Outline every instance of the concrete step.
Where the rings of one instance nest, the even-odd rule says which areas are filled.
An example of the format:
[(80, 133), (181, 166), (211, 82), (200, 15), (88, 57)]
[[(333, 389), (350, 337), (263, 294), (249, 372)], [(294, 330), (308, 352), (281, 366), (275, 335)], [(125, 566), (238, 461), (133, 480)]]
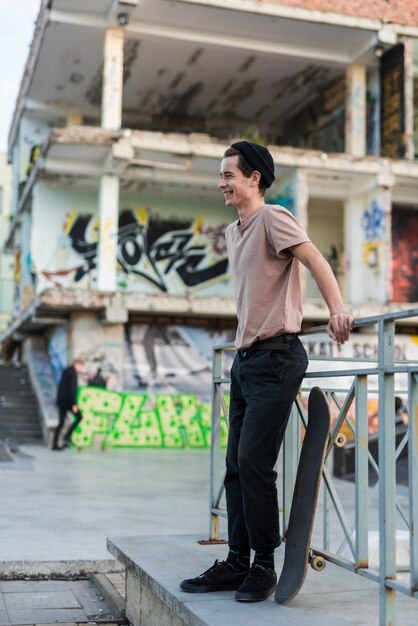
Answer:
[(41, 432), (41, 428), (39, 424), (35, 422), (27, 423), (20, 424), (19, 422), (14, 423), (7, 426), (0, 421), (0, 433), (8, 431), (15, 431), (24, 433), (29, 432)]
[(13, 440), (19, 443), (39, 441), (43, 440), (43, 432), (39, 429), (4, 429), (0, 428), (0, 439), (4, 440), (9, 439)]
[[(223, 560), (227, 553), (227, 545), (199, 545), (197, 541), (205, 536), (166, 536), (111, 538), (107, 540), (108, 550), (126, 567), (126, 615), (133, 626), (219, 626), (224, 624), (230, 626), (278, 626), (354, 626), (369, 626), (379, 624), (379, 585), (329, 562), (321, 574), (309, 568), (305, 582), (299, 594), (288, 607), (276, 605), (272, 596), (267, 601), (254, 603), (241, 603), (234, 600), (234, 592), (223, 592), (203, 594), (193, 594), (182, 592), (179, 587), (181, 580), (199, 575), (213, 564), (215, 559)], [(416, 623), (418, 602), (398, 592), (397, 597), (397, 626), (411, 626)], [(284, 550), (282, 546), (276, 552), (276, 569), (279, 574), (283, 564)]]
[(17, 413), (21, 413), (25, 414), (30, 413), (38, 414), (38, 405), (34, 402), (20, 402), (6, 401), (4, 402), (0, 402), (0, 410), (4, 413), (9, 411), (13, 411), (13, 414)]
[(32, 416), (23, 416), (18, 419), (11, 418), (6, 420), (0, 417), (0, 429), (19, 428), (33, 428), (40, 429), (39, 421), (36, 416), (30, 417)]
[(37, 401), (35, 396), (31, 393), (25, 392), (27, 393), (15, 393), (11, 392), (0, 396), (0, 406), (13, 405), (19, 405), (25, 407), (37, 406)]
[(38, 413), (38, 407), (35, 402), (26, 402), (18, 401), (20, 402), (6, 400), (0, 403), (0, 408), (3, 414), (4, 413), (9, 410), (17, 411), (27, 413), (25, 412), (29, 412)]
[(26, 367), (0, 366), (0, 439), (12, 439), (19, 443), (28, 442), (39, 442), (43, 439), (38, 402), (35, 394), (32, 388), (29, 375)]

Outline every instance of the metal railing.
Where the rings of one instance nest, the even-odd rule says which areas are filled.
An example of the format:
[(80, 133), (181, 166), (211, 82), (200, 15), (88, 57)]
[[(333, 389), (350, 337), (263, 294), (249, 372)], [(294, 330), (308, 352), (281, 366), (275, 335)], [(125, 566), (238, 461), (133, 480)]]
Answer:
[[(301, 392), (294, 404), (284, 440), (283, 451), (281, 508), (283, 533), (287, 529), (301, 443), (301, 424), (306, 425), (307, 418), (301, 394), (309, 390), (309, 379), (317, 379), (316, 384), (324, 388), (330, 403), (338, 412), (332, 427), (323, 474), (323, 515), (320, 546), (312, 546), (312, 550), (329, 561), (378, 583), (380, 592), (380, 626), (395, 626), (395, 593), (399, 592), (418, 598), (418, 533), (413, 530), (418, 528), (418, 361), (394, 360), (395, 321), (418, 316), (418, 308), (355, 320), (354, 328), (377, 325), (378, 350), (377, 359), (351, 358), (334, 359), (328, 356), (321, 360), (336, 363), (341, 361), (356, 362), (358, 367), (340, 370), (330, 369), (308, 372), (305, 377)], [(231, 380), (223, 374), (223, 356), (226, 351), (235, 351), (233, 343), (214, 347), (212, 374), (212, 429), (209, 524), (210, 541), (219, 541), (219, 517), (226, 517), (226, 511), (221, 506), (224, 489), (223, 451), (220, 446), (221, 414), (228, 420), (228, 403), (224, 388)], [(355, 453), (355, 520), (350, 523), (331, 474), (331, 453), (343, 425), (351, 431)], [(408, 425), (405, 435), (396, 447), (395, 406), (395, 374), (407, 377), (407, 387), (402, 393), (407, 396)], [(370, 376), (377, 380), (378, 418), (378, 461), (373, 457), (369, 449), (368, 414), (369, 382)], [(369, 567), (369, 507), (377, 497), (378, 503), (379, 560), (377, 567)], [(404, 525), (409, 534), (409, 570), (399, 575), (396, 562), (396, 520)], [(401, 504), (396, 487), (396, 461), (407, 445), (408, 459), (408, 503), (406, 507)], [(330, 546), (330, 513), (337, 518), (343, 539), (335, 549)], [(343, 389), (327, 388), (331, 380), (342, 377), (352, 380), (351, 386)], [(323, 326), (301, 332), (302, 341), (308, 337), (325, 331), (327, 327)], [(377, 473), (377, 482), (374, 487), (369, 487), (369, 466)], [(350, 418), (349, 411), (354, 404), (354, 419)]]

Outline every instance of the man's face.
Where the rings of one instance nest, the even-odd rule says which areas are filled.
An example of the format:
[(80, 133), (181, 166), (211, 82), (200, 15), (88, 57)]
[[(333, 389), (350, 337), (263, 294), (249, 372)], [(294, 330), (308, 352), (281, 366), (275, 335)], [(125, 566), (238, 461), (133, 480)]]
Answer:
[(239, 207), (254, 195), (254, 191), (259, 187), (252, 177), (246, 178), (238, 167), (238, 155), (234, 155), (223, 159), (221, 163), (220, 178), (218, 186), (224, 195), (226, 205)]

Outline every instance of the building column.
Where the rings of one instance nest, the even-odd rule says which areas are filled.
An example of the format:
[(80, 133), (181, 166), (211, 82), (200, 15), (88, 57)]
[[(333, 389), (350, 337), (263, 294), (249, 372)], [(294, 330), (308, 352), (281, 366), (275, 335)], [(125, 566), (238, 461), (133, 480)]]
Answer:
[(101, 125), (104, 129), (111, 130), (117, 130), (121, 127), (122, 119), (123, 66), (124, 57), (124, 31), (120, 28), (108, 28), (105, 33), (104, 46), (104, 57), (103, 80), (102, 98), (101, 121)]
[(404, 40), (404, 90), (405, 112), (405, 158), (413, 161), (415, 152), (414, 145), (414, 42), (412, 38), (408, 38)]
[[(97, 289), (104, 291), (116, 291), (116, 283), (119, 204), (119, 175), (112, 173), (105, 173), (100, 177), (99, 192), (99, 235), (97, 281)], [(122, 29), (108, 28), (105, 33), (101, 126), (107, 130), (117, 130), (121, 127), (122, 115), (123, 69), (123, 57), (124, 33)]]
[(119, 177), (114, 174), (105, 174), (101, 176), (99, 191), (99, 234), (97, 288), (102, 291), (116, 291), (116, 277), (118, 233), (119, 193)]
[(375, 188), (365, 193), (351, 196), (345, 204), (345, 222), (344, 227), (346, 256), (345, 260), (347, 301), (351, 304), (362, 304), (366, 303), (385, 304), (390, 300), (391, 286), (391, 224), (392, 184), (382, 184), (386, 181), (380, 181), (378, 176)]
[(367, 83), (366, 70), (365, 66), (355, 64), (348, 67), (346, 73), (346, 113), (345, 136), (345, 152), (359, 158), (366, 155), (366, 93)]

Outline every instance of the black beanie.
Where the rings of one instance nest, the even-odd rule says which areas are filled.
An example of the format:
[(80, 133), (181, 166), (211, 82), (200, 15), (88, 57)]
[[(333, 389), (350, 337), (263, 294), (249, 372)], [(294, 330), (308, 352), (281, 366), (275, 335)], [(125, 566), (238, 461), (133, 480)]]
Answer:
[(274, 167), (274, 161), (268, 149), (258, 144), (245, 141), (240, 141), (233, 144), (231, 147), (236, 149), (241, 154), (251, 167), (261, 173), (261, 180), (265, 187), (269, 188), (275, 180)]

